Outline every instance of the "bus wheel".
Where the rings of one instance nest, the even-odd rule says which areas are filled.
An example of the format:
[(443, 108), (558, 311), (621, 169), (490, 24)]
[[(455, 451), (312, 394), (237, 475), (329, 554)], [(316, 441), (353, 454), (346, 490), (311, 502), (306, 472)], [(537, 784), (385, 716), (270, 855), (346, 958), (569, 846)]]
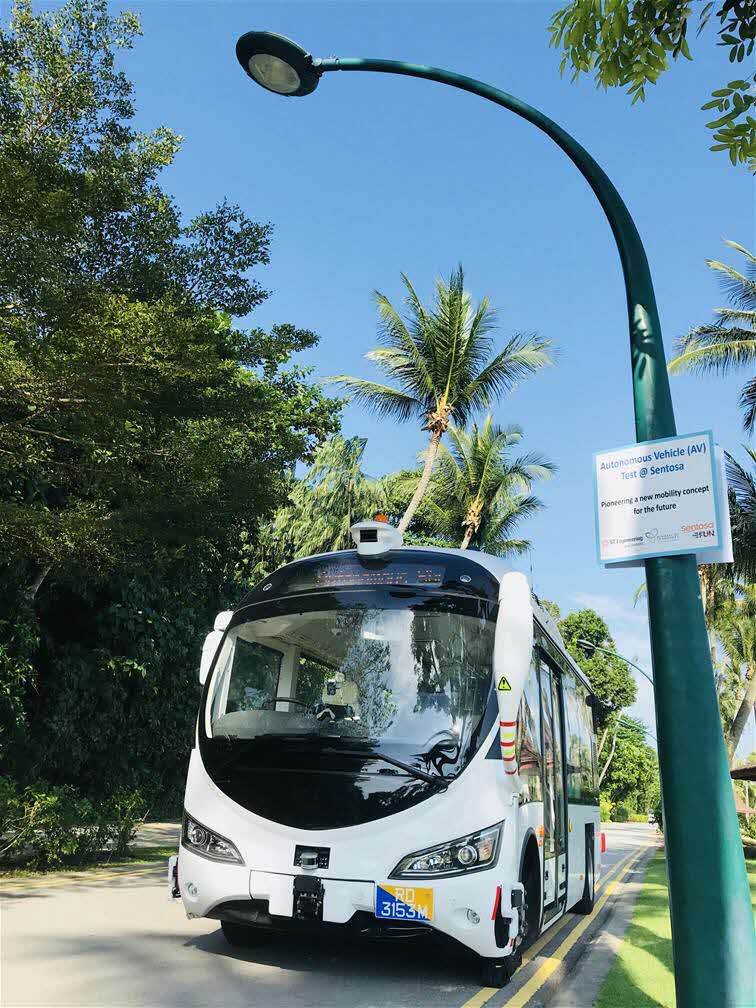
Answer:
[(221, 921), (221, 927), (224, 937), (229, 944), (235, 947), (251, 947), (264, 943), (269, 934), (264, 929), (226, 921)]
[(505, 958), (483, 958), (481, 963), (480, 980), (483, 986), (498, 988), (505, 986), (521, 963), (522, 959), (521, 953), (517, 950)]
[(538, 936), (540, 929), (541, 896), (540, 877), (540, 861), (537, 854), (531, 848), (526, 857), (521, 880), (524, 887), (524, 903), (522, 917), (520, 938), (522, 943), (522, 948), (527, 948)]
[(594, 852), (592, 842), (586, 842), (586, 849), (585, 860), (586, 868), (583, 895), (581, 899), (573, 908), (574, 913), (589, 915), (593, 910), (594, 905), (595, 887)]

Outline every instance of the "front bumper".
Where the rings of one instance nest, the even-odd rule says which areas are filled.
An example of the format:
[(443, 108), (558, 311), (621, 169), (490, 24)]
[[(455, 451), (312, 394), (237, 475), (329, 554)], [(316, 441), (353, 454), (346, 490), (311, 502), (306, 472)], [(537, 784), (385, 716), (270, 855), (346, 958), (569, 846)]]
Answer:
[(317, 920), (297, 919), (294, 903), (294, 874), (260, 870), (240, 865), (221, 864), (207, 860), (182, 847), (179, 854), (178, 873), (179, 889), (188, 916), (232, 921), (284, 932), (310, 933), (340, 927), (362, 934), (399, 936), (431, 931), (446, 935), (482, 956), (493, 958), (505, 956), (513, 951), (519, 925), (518, 910), (512, 906), (512, 891), (520, 889), (497, 868), (454, 877), (418, 882), (417, 886), (433, 888), (433, 913), (431, 921), (385, 921), (375, 917), (375, 886), (403, 884), (383, 879), (337, 879), (319, 871), (308, 874), (323, 885), (322, 918)]

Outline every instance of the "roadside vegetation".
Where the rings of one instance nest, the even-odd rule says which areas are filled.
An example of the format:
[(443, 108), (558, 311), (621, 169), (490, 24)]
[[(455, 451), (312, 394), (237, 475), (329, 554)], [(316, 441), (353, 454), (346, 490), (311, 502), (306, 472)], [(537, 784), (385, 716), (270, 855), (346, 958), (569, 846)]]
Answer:
[[(666, 868), (666, 863), (663, 853), (659, 853), (650, 862), (634, 908), (631, 921), (619, 947), (616, 958), (605, 980), (594, 1008), (676, 1008)], [(752, 904), (756, 915), (756, 858), (747, 858), (746, 863), (748, 872)]]
[[(251, 213), (216, 194), (217, 204), (187, 221), (164, 186), (162, 173), (180, 156), (182, 139), (163, 124), (148, 133), (136, 130), (133, 86), (122, 70), (142, 31), (135, 13), (112, 13), (105, 0), (73, 0), (37, 14), (29, 0), (15, 0), (0, 31), (0, 537), (0, 868), (44, 870), (132, 857), (136, 829), (145, 818), (177, 817), (199, 694), (195, 673), (201, 641), (214, 615), (274, 568), (303, 555), (350, 547), (351, 523), (380, 511), (405, 532), (405, 543), (490, 551), (506, 558), (529, 549), (528, 522), (543, 506), (540, 487), (557, 473), (551, 458), (531, 445), (510, 411), (511, 393), (555, 362), (555, 349), (545, 336), (508, 329), (487, 297), (471, 295), (461, 266), (438, 281), (427, 304), (405, 276), (402, 306), (375, 292), (379, 344), (367, 353), (381, 380), (339, 375), (319, 385), (295, 355), (317, 348), (320, 336), (283, 320), (266, 331), (249, 321), (268, 296), (264, 283), (273, 230), (263, 206)], [(636, 699), (636, 685), (624, 662), (600, 651), (585, 652), (578, 640), (614, 650), (610, 628), (589, 608), (565, 615), (545, 602), (600, 700), (597, 753), (603, 816), (626, 822), (660, 808), (657, 762), (644, 725), (622, 714)], [(736, 564), (701, 570), (722, 710), (732, 755), (756, 701), (753, 582), (756, 570), (756, 454), (728, 460)], [(735, 304), (682, 340), (674, 370), (746, 373), (741, 402), (746, 429), (753, 426), (753, 319), (756, 303), (753, 255), (735, 246), (747, 258), (743, 273), (715, 263)], [(366, 439), (340, 433), (342, 393), (389, 421), (423, 430), (427, 445), (414, 466), (369, 474), (364, 466)]]

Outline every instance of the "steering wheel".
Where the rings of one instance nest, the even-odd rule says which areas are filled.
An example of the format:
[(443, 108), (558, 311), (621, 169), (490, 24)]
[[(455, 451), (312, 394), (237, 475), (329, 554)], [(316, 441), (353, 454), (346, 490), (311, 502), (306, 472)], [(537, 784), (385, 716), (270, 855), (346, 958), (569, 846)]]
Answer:
[(276, 696), (271, 698), (266, 699), (262, 706), (262, 709), (267, 709), (273, 706), (278, 702), (285, 702), (294, 703), (305, 708), (310, 708), (311, 704), (307, 702), (294, 697), (286, 696)]

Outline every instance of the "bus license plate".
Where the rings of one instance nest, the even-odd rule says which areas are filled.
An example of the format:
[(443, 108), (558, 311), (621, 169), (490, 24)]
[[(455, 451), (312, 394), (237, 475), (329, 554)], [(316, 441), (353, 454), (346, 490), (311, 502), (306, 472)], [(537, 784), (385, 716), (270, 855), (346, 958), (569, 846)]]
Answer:
[(376, 885), (375, 916), (382, 919), (397, 919), (415, 921), (433, 921), (433, 889), (403, 886), (385, 885)]

